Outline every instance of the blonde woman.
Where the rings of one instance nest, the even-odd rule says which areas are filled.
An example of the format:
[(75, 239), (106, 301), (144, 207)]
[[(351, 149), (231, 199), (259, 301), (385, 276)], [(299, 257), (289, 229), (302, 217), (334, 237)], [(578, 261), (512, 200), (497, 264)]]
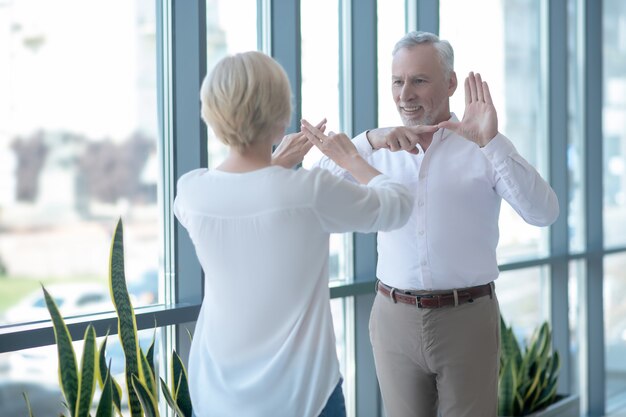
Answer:
[[(283, 136), (291, 116), (291, 92), (286, 74), (277, 62), (260, 52), (249, 52), (223, 58), (205, 79), (201, 89), (202, 117), (219, 139), (229, 147), (229, 155), (215, 170), (196, 169), (179, 178), (174, 208), (175, 214), (192, 239), (206, 279), (204, 299), (195, 329), (189, 361), (189, 374), (192, 402), (197, 416), (242, 417), (262, 416), (291, 417), (346, 416), (329, 302), (328, 275), (329, 234), (335, 232), (387, 230), (403, 226), (412, 211), (412, 198), (404, 187), (392, 182), (365, 162), (345, 134), (323, 135), (323, 129), (308, 128), (307, 133), (324, 145), (324, 152), (353, 175), (360, 185), (340, 179), (323, 170), (292, 170), (272, 163), (272, 148)], [(281, 161), (288, 166), (296, 162), (291, 155)]]

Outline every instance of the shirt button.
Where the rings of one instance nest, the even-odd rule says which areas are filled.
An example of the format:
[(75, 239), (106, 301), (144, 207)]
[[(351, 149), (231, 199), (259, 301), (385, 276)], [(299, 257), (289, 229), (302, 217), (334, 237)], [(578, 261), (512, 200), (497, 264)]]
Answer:
[(424, 230), (420, 230), (419, 233), (420, 237), (422, 235), (424, 235)]
[(421, 207), (425, 204), (424, 203), (421, 199), (419, 202), (418, 200), (418, 206)]
[(427, 264), (426, 260), (422, 260), (421, 263), (422, 266), (425, 266)]
[(419, 179), (423, 179), (427, 176), (426, 175), (425, 173), (421, 173), (419, 176)]

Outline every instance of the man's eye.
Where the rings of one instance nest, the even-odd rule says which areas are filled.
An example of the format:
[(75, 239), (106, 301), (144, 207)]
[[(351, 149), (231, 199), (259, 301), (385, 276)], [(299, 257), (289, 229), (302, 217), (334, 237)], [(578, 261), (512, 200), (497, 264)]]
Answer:
[(394, 80), (392, 83), (393, 86), (398, 86), (402, 85), (402, 81), (398, 80)]

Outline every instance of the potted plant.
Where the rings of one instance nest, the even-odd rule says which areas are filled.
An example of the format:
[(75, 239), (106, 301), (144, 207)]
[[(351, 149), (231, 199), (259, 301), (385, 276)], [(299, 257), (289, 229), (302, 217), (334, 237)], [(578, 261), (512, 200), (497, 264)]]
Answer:
[(567, 396), (557, 394), (557, 389), (560, 366), (560, 356), (558, 352), (552, 350), (552, 336), (548, 321), (544, 323), (536, 329), (532, 336), (522, 348), (518, 342), (511, 327), (507, 327), (502, 317), (500, 321), (501, 335), (501, 350), (499, 380), (498, 407), (498, 415), (504, 417), (528, 416), (535, 417), (574, 417), (580, 414), (578, 397), (573, 395)]
[[(159, 385), (163, 397), (176, 416), (183, 417), (192, 417), (192, 408), (188, 386), (186, 369), (179, 355), (174, 350), (171, 359), (173, 381), (170, 389), (162, 378), (157, 385), (153, 356), (154, 352), (154, 336), (150, 346), (145, 353), (139, 345), (135, 315), (126, 284), (124, 266), (123, 225), (121, 219), (117, 223), (111, 244), (109, 278), (111, 297), (117, 313), (118, 321), (118, 333), (125, 359), (125, 384), (128, 395), (129, 410), (132, 417), (159, 417)], [(69, 331), (54, 300), (45, 288), (43, 288), (46, 304), (53, 323), (59, 366), (59, 380), (69, 417), (90, 417), (97, 383), (101, 391), (97, 406), (95, 417), (112, 417), (116, 415), (122, 416), (121, 398), (124, 392), (118, 382), (111, 376), (111, 365), (106, 363), (105, 355), (107, 340), (106, 336), (99, 349), (96, 345), (96, 332), (91, 324), (87, 327), (84, 338), (82, 360), (79, 368)], [(34, 417), (27, 396), (24, 395), (30, 417)]]

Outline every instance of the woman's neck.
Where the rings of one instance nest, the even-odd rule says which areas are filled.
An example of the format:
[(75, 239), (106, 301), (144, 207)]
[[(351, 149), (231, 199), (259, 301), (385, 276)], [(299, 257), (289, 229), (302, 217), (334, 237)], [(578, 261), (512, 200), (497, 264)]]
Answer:
[(261, 140), (252, 144), (245, 148), (239, 149), (231, 147), (227, 158), (215, 169), (222, 171), (236, 173), (241, 173), (253, 171), (271, 166), (272, 145), (270, 141)]

